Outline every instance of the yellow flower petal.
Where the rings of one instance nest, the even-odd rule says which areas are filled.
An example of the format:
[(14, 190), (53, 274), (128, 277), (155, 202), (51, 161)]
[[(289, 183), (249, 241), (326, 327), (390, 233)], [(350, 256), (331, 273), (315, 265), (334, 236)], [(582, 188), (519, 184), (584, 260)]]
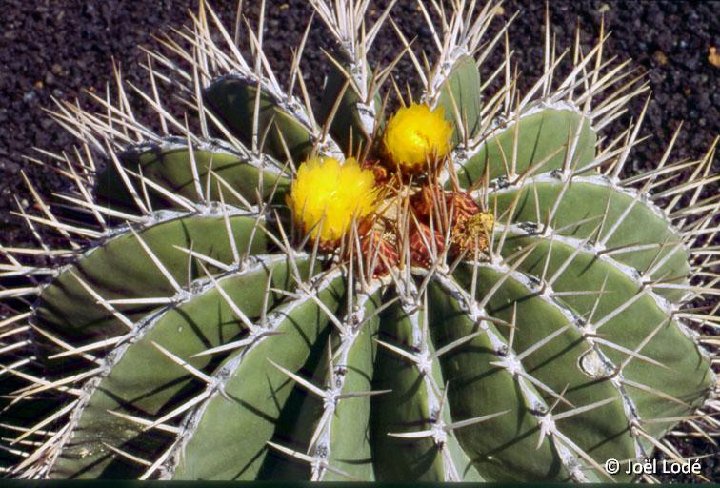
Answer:
[(329, 157), (314, 157), (309, 159), (299, 167), (296, 178), (292, 183), (288, 202), (295, 221), (305, 234), (309, 233), (312, 239), (319, 238), (324, 245), (335, 243), (349, 231), (354, 218), (358, 220), (372, 212), (376, 205), (376, 192), (374, 188), (374, 177), (372, 171), (362, 169), (354, 158), (348, 158), (343, 165), (337, 159)]
[(444, 119), (444, 110), (440, 108), (433, 111), (425, 104), (413, 104), (400, 109), (390, 119), (384, 134), (384, 143), (386, 151), (393, 163), (399, 166), (404, 172), (413, 173), (426, 171), (429, 165), (434, 163), (445, 157), (450, 152), (450, 140), (452, 133), (452, 126)]

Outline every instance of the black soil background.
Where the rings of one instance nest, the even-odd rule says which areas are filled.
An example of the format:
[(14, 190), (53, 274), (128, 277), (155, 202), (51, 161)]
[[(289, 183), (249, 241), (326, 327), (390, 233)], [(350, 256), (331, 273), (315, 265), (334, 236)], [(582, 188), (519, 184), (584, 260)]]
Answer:
[[(68, 183), (48, 168), (26, 162), (23, 155), (49, 159), (32, 151), (34, 147), (57, 153), (71, 149), (75, 139), (49, 118), (47, 111), (54, 109), (53, 99), (88, 103), (88, 92), (104, 94), (111, 77), (113, 59), (122, 69), (125, 79), (146, 91), (149, 86), (145, 70), (140, 66), (148, 58), (138, 45), (153, 49), (159, 45), (153, 36), (180, 27), (188, 21), (188, 12), (197, 8), (197, 0), (0, 0), (0, 240), (4, 245), (21, 246), (36, 244), (20, 219), (10, 214), (20, 205), (27, 208), (34, 204), (21, 175), (22, 170), (42, 195), (65, 190)], [(606, 57), (630, 59), (634, 68), (646, 75), (652, 96), (642, 134), (651, 138), (632, 153), (630, 172), (654, 167), (660, 159), (671, 136), (681, 121), (685, 122), (671, 160), (700, 159), (720, 132), (720, 63), (711, 61), (711, 48), (717, 48), (720, 58), (720, 1), (694, 2), (667, 1), (549, 0), (550, 17), (559, 51), (572, 47), (577, 25), (585, 52), (597, 41), (602, 16), (611, 36), (605, 48)], [(514, 58), (522, 74), (519, 87), (526, 90), (542, 71), (545, 1), (506, 1), (495, 29), (516, 11), (521, 11), (509, 29)], [(312, 13), (305, 0), (268, 0), (265, 48), (281, 79)], [(308, 44), (309, 49), (303, 67), (311, 93), (318, 96), (324, 75), (322, 48), (332, 47), (331, 39), (318, 18), (314, 20)], [(410, 38), (417, 37), (416, 47), (430, 49), (429, 31), (414, 1), (400, 0), (394, 8), (394, 18)], [(717, 448), (702, 439), (676, 441), (684, 455), (709, 456), (702, 461), (706, 478), (720, 482), (720, 465)], [(387, 27), (376, 41), (373, 60), (387, 63), (400, 44), (391, 29)], [(640, 96), (629, 105), (628, 115), (608, 130), (616, 133), (640, 112), (646, 98)], [(235, 0), (214, 1), (216, 11), (231, 25), (235, 17)], [(245, 1), (249, 20), (258, 19), (258, 1)], [(400, 67), (403, 76), (412, 78), (410, 64), (404, 61)], [(502, 49), (485, 64), (496, 67), (501, 59)], [(139, 110), (137, 116), (143, 121), (154, 124), (147, 111)], [(378, 16), (387, 2), (377, 1), (372, 15)], [(678, 477), (669, 477), (667, 481), (684, 481)]]

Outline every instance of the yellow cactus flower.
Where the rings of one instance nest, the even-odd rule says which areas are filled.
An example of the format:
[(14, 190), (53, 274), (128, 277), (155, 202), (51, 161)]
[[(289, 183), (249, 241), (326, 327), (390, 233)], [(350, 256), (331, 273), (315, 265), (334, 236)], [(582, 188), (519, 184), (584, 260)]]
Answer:
[(312, 239), (318, 238), (324, 247), (330, 247), (336, 244), (350, 229), (353, 219), (360, 220), (375, 210), (377, 193), (374, 188), (374, 177), (372, 171), (362, 169), (354, 158), (347, 159), (344, 164), (331, 157), (311, 157), (298, 168), (296, 179), (292, 182), (288, 202), (295, 221), (305, 234), (309, 233)]
[(412, 104), (397, 111), (390, 119), (384, 134), (384, 142), (385, 148), (393, 163), (399, 166), (402, 171), (409, 173), (425, 172), (430, 165), (445, 157), (450, 150), (450, 140), (452, 133), (452, 126), (444, 119), (444, 111), (442, 107), (433, 111), (425, 104)]

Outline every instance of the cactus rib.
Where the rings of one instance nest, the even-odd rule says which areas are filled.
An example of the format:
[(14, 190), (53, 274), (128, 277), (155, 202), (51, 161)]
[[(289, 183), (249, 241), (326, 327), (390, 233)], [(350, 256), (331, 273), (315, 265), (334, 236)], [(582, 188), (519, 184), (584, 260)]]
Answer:
[[(62, 167), (71, 189), (51, 201), (29, 185), (36, 205), (18, 212), (38, 241), (38, 249), (1, 247), (0, 278), (13, 283), (0, 296), (7, 317), (0, 317), (0, 472), (12, 477), (364, 481), (653, 481), (650, 477), (625, 474), (625, 465), (659, 455), (680, 459), (669, 438), (687, 429), (711, 437), (718, 431), (717, 314), (718, 197), (712, 194), (720, 177), (711, 173), (717, 142), (700, 161), (670, 163), (670, 146), (652, 171), (625, 176), (648, 104), (620, 135), (609, 132), (631, 100), (648, 89), (623, 63), (603, 60), (604, 25), (594, 48), (557, 55), (548, 24), (543, 75), (524, 93), (512, 72), (507, 24), (488, 40), (499, 6), (464, 0), (419, 2), (415, 13), (428, 24), (432, 53), (421, 53), (393, 19), (396, 2), (373, 14), (370, 0), (310, 0), (331, 38), (328, 79), (317, 101), (305, 85), (303, 70), (312, 24), (304, 31), (287, 77), (277, 76), (263, 49), (264, 1), (257, 31), (239, 15), (235, 34), (203, 0), (189, 28), (164, 37), (148, 68), (152, 95), (126, 84), (115, 69), (116, 98), (92, 96), (93, 110), (62, 101), (54, 117), (80, 140), (75, 150), (41, 157)], [(369, 47), (388, 24), (397, 32), (401, 50), (386, 67), (374, 67)], [(395, 78), (403, 61), (413, 66), (418, 89), (405, 101)], [(182, 103), (185, 121), (163, 105), (163, 85)], [(135, 117), (138, 101), (158, 116), (159, 131)], [(488, 66), (491, 51), (505, 38), (505, 57), (499, 66)], [(616, 475), (603, 469), (609, 457), (625, 462)]]

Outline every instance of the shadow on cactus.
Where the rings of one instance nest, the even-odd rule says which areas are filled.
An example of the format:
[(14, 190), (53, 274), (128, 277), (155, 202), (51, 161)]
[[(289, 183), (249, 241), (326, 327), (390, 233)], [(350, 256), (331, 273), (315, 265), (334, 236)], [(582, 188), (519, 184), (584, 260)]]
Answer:
[[(394, 79), (394, 66), (370, 67), (366, 54), (391, 11), (366, 24), (367, 2), (310, 1), (336, 42), (323, 95), (313, 107), (299, 68), (304, 38), (284, 92), (262, 51), (262, 35), (245, 32), (255, 57), (246, 59), (216, 15), (202, 3), (191, 27), (166, 40), (167, 53), (150, 53), (151, 94), (139, 93), (160, 119), (158, 132), (137, 122), (118, 74), (118, 103), (99, 98), (97, 113), (62, 103), (56, 118), (80, 138), (78, 150), (57, 157), (76, 189), (65, 195), (62, 217), (38, 195), (38, 215), (23, 215), (30, 227), (47, 226), (66, 238), (67, 249), (5, 249), (4, 273), (22, 282), (0, 293), (17, 312), (1, 322), (2, 399), (0, 465), (10, 477), (90, 477), (212, 479), (409, 480), (627, 480), (624, 468), (614, 477), (603, 470), (608, 457), (627, 463), (659, 452), (680, 458), (665, 436), (679, 424), (710, 434), (718, 432), (716, 378), (711, 368), (717, 306), (707, 309), (702, 299), (716, 294), (715, 249), (717, 196), (706, 197), (713, 150), (701, 161), (669, 164), (667, 154), (651, 172), (623, 178), (623, 168), (638, 137), (641, 119), (621, 134), (600, 135), (624, 110), (629, 100), (645, 91), (624, 67), (602, 61), (602, 41), (588, 53), (576, 47), (568, 76), (559, 78), (560, 57), (548, 51), (544, 74), (527, 94), (517, 93), (509, 57), (484, 80), (478, 68), (505, 33), (485, 39), (495, 11), (491, 4), (475, 12), (462, 0), (445, 9), (420, 6), (435, 36), (434, 65), (424, 64), (400, 30), (401, 57), (414, 64), (421, 91), (403, 96)], [(166, 83), (187, 106), (194, 123), (174, 116), (154, 88)], [(43, 256), (49, 267), (28, 265), (32, 256)]]

